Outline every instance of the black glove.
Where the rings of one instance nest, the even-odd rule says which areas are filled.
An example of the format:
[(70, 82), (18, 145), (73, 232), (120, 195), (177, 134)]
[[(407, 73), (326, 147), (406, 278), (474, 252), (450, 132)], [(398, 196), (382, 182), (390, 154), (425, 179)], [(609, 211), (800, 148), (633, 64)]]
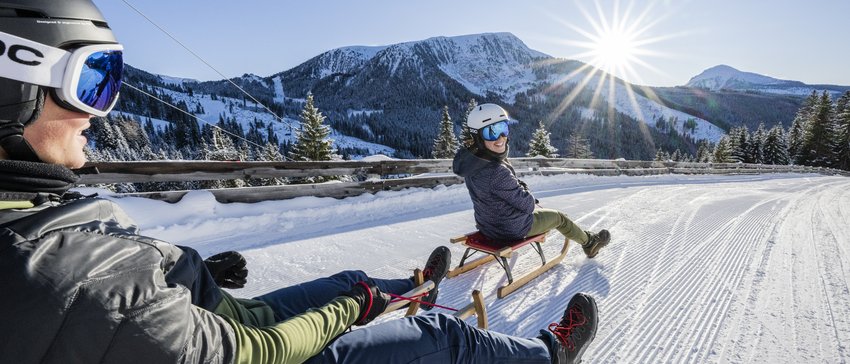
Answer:
[(241, 254), (235, 251), (228, 251), (211, 256), (203, 261), (211, 274), (214, 280), (220, 287), (234, 289), (243, 288), (247, 280), (248, 271), (246, 267), (247, 262)]
[(341, 293), (341, 295), (354, 298), (360, 306), (360, 315), (353, 325), (364, 325), (369, 323), (385, 311), (391, 300), (390, 296), (382, 292), (372, 283), (361, 281), (354, 285), (350, 291)]
[(529, 189), (527, 185), (524, 181), (517, 179), (518, 184), (519, 182), (520, 187), (522, 187), (525, 191), (530, 193)]

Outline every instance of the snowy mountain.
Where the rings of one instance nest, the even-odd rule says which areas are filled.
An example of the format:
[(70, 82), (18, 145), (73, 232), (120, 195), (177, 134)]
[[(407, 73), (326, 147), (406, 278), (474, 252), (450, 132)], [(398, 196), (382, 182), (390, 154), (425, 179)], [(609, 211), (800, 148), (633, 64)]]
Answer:
[[(205, 113), (214, 119), (234, 117), (263, 120), (269, 119), (261, 105), (247, 98), (231, 82), (238, 85), (287, 121), (283, 137), (291, 136), (307, 94), (311, 93), (336, 133), (385, 147), (400, 158), (430, 157), (431, 144), (435, 137), (442, 107), (448, 106), (458, 134), (469, 100), (501, 103), (515, 117), (524, 122), (517, 127), (514, 140), (527, 141), (538, 121), (547, 121), (555, 148), (566, 150), (570, 134), (578, 132), (588, 139), (598, 158), (650, 159), (658, 148), (696, 152), (695, 143), (701, 139), (715, 141), (730, 127), (764, 121), (788, 124), (799, 107), (801, 95), (808, 95), (814, 86), (739, 71), (727, 66), (714, 67), (693, 78), (686, 87), (674, 88), (639, 87), (613, 78), (582, 62), (555, 58), (534, 50), (511, 33), (486, 33), (462, 36), (442, 37), (382, 46), (352, 46), (327, 51), (291, 69), (266, 77), (248, 74), (228, 80), (200, 82), (165, 76), (138, 77), (138, 82), (186, 100), (189, 108), (213, 109), (223, 114)], [(528, 145), (512, 142), (512, 155), (522, 155)], [(226, 107), (207, 107), (200, 101), (204, 99), (222, 101)], [(136, 104), (136, 114), (143, 113), (146, 105)], [(607, 135), (606, 128), (620, 134)], [(837, 92), (844, 89), (830, 85)]]
[(489, 33), (485, 34), (453, 37), (436, 37), (421, 41), (401, 43), (382, 47), (349, 47), (332, 50), (315, 57), (292, 69), (273, 76), (282, 84), (284, 93), (302, 96), (308, 89), (318, 96), (327, 89), (338, 98), (356, 98), (352, 102), (391, 108), (383, 94), (379, 89), (397, 91), (405, 96), (433, 98), (433, 94), (461, 97), (494, 93), (512, 103), (513, 95), (531, 88), (536, 78), (531, 69), (533, 62), (551, 57), (530, 49), (520, 40), (510, 33)]
[(846, 86), (824, 85), (808, 85), (799, 81), (783, 80), (750, 72), (741, 71), (726, 65), (719, 65), (708, 69), (690, 79), (685, 86), (715, 91), (725, 90), (748, 91), (753, 91), (774, 94), (785, 94), (806, 96), (814, 92), (829, 91), (835, 96), (850, 89)]

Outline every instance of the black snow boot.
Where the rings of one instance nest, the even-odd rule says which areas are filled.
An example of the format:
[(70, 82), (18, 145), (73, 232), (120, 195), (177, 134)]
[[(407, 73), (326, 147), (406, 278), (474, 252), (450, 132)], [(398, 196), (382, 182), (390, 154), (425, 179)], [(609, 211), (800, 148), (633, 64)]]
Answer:
[[(427, 295), (422, 298), (422, 301), (433, 304), (436, 300), (438, 295), (438, 290), (440, 282), (445, 278), (449, 270), (451, 263), (451, 252), (446, 246), (439, 246), (431, 253), (423, 270), (423, 274), (425, 281), (430, 280), (434, 283), (434, 287)], [(424, 310), (431, 310), (433, 306), (425, 304), (420, 307)]]
[(597, 307), (594, 299), (589, 295), (582, 293), (578, 293), (569, 302), (560, 322), (550, 324), (548, 330), (541, 330), (541, 335), (537, 337), (548, 345), (553, 364), (567, 364), (580, 363), (583, 354), (595, 337), (597, 326)]
[(604, 229), (595, 234), (587, 231), (585, 231), (589, 238), (587, 243), (582, 246), (583, 250), (588, 258), (592, 258), (596, 256), (601, 248), (606, 246), (610, 240), (610, 233)]

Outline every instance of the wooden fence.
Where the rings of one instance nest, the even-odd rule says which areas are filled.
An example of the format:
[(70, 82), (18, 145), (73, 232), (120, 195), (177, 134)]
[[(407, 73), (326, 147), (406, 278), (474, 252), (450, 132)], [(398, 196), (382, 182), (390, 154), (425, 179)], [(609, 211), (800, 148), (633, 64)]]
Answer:
[[(311, 162), (261, 162), (171, 161), (108, 162), (89, 163), (87, 167), (96, 167), (99, 173), (82, 175), (80, 183), (88, 185), (118, 183), (223, 180), (263, 178), (299, 178), (321, 176), (352, 176), (356, 182), (333, 182), (314, 184), (300, 184), (208, 190), (221, 202), (253, 202), (286, 199), (303, 196), (333, 197), (339, 198), (383, 191), (417, 187), (431, 188), (436, 186), (462, 183), (463, 179), (452, 173), (452, 159), (430, 159), (426, 160), (345, 161)], [(628, 175), (690, 174), (749, 174), (772, 173), (814, 173), (850, 176), (846, 171), (818, 167), (769, 165), (732, 163), (697, 163), (584, 159), (538, 158), (513, 158), (509, 160), (519, 176), (533, 175), (586, 174), (605, 176)], [(125, 196), (137, 196), (173, 202), (179, 201), (188, 191), (162, 191), (121, 194)]]

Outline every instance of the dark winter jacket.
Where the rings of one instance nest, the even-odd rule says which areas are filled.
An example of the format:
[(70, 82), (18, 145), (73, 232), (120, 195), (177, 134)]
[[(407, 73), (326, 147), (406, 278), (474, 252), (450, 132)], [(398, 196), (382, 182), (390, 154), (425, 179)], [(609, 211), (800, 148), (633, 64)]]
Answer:
[(534, 196), (520, 185), (513, 169), (506, 161), (493, 158), (486, 154), (477, 155), (462, 147), (453, 159), (453, 172), (465, 179), (465, 183), (473, 203), (475, 219), (478, 228), (484, 235), (495, 239), (510, 240), (522, 238), (530, 231), (533, 220), (533, 215), (535, 200)]
[(0, 160), (0, 357), (4, 363), (211, 363), (258, 362), (263, 358), (299, 362), (315, 354), (356, 320), (360, 306), (347, 296), (285, 323), (274, 323), (268, 307), (254, 301), (234, 299), (218, 288), (196, 252), (140, 235), (133, 223), (118, 206), (107, 200), (89, 198), (66, 201), (59, 197), (77, 178), (63, 167), (44, 164)]

